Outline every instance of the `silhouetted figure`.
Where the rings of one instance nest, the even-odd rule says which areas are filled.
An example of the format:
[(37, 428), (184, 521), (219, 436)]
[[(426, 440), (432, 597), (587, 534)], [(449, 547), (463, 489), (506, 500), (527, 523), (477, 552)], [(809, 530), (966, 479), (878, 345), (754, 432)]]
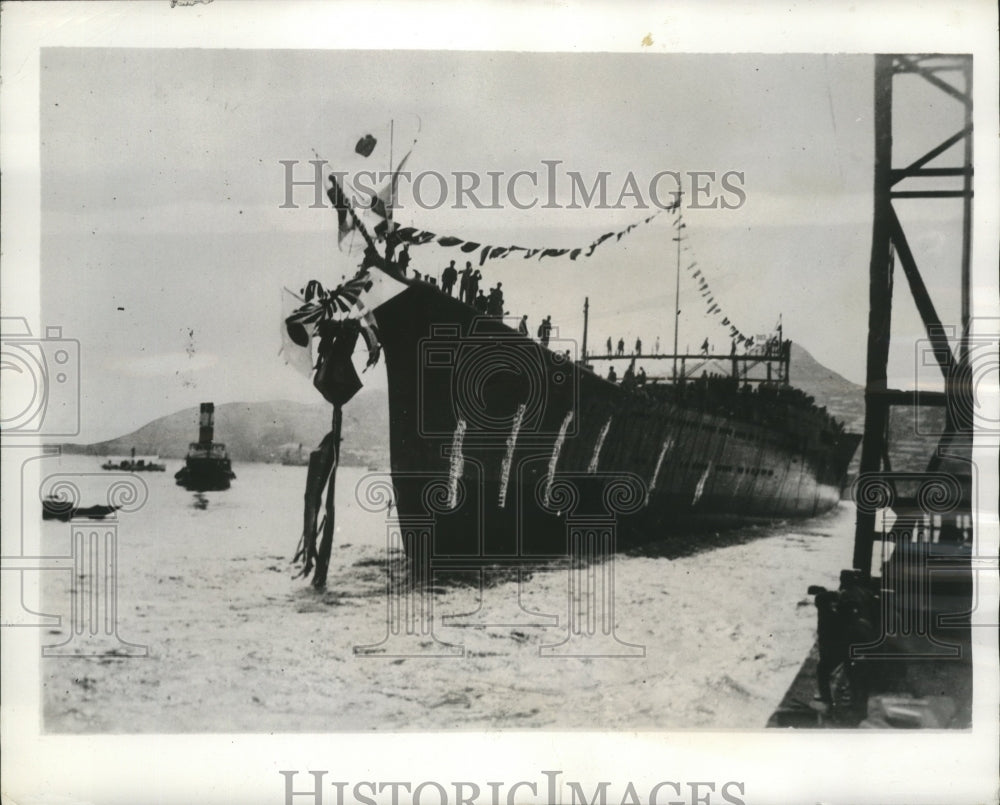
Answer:
[(551, 316), (546, 316), (539, 326), (537, 334), (544, 348), (548, 346), (551, 332)]
[(706, 338), (703, 343), (701, 347), (702, 354), (708, 355), (710, 350), (710, 346), (708, 338)]
[(642, 344), (641, 339), (637, 339), (635, 345), (635, 354), (640, 355), (642, 351)]
[(487, 313), (492, 316), (499, 317), (503, 317), (503, 294), (501, 288), (502, 283), (498, 283), (494, 288), (491, 288), (487, 300)]
[(523, 315), (519, 323), (518, 328), (518, 332), (523, 335), (527, 336), (528, 334), (527, 315)]
[(619, 339), (617, 346), (617, 356), (623, 356), (624, 354), (625, 344), (624, 339)]
[(458, 278), (458, 272), (455, 267), (453, 259), (447, 268), (445, 268), (442, 274), (441, 290), (451, 296), (455, 283)]
[(654, 345), (654, 354), (658, 355), (660, 352), (660, 340), (659, 336), (657, 336)]
[(606, 344), (607, 352), (607, 356), (610, 357), (612, 356), (613, 346), (611, 337), (608, 337)]
[(484, 315), (487, 313), (488, 305), (488, 300), (480, 289), (477, 296), (474, 301), (474, 306), (476, 310), (480, 315)]
[(468, 297), (468, 302), (475, 306), (479, 291), (479, 285), (482, 278), (481, 272), (477, 269), (469, 276)]
[(474, 295), (470, 295), (469, 291), (471, 278), (473, 273), (471, 262), (467, 262), (465, 268), (460, 272), (459, 295), (460, 300), (468, 304), (473, 304), (474, 300)]
[(617, 382), (617, 375), (615, 371), (614, 366), (610, 366), (608, 374), (608, 380), (613, 383)]
[(397, 263), (400, 275), (405, 278), (408, 266), (410, 262), (409, 248), (408, 244), (403, 247), (400, 253)]
[(429, 277), (428, 280), (430, 284), (436, 288), (437, 288), (437, 279), (434, 277)]
[(818, 698), (828, 707), (835, 704), (830, 682), (832, 673), (839, 665), (844, 664), (851, 694), (851, 706), (857, 706), (867, 701), (868, 681), (864, 664), (853, 662), (850, 656), (851, 645), (871, 643), (876, 635), (872, 622), (874, 618), (874, 597), (849, 570), (841, 574), (841, 590), (829, 591), (822, 587), (809, 587), (809, 593), (815, 595), (815, 603), (817, 610), (817, 643), (819, 651), (819, 660), (817, 667)]
[(637, 381), (640, 386), (645, 384), (647, 380), (647, 376), (644, 370), (644, 368), (640, 368), (637, 377)]

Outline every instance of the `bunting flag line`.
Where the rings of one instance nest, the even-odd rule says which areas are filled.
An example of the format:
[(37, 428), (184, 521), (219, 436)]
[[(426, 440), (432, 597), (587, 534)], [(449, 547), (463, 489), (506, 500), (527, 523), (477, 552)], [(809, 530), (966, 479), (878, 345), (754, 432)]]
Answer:
[[(699, 265), (696, 260), (692, 260), (685, 268), (692, 279), (696, 281), (699, 292), (706, 305), (706, 315), (714, 317), (721, 317), (721, 325), (727, 327), (732, 340), (748, 348), (752, 347), (755, 343), (754, 338), (745, 335), (733, 324), (728, 316), (723, 314), (723, 310), (715, 298), (708, 281), (707, 275), (702, 268), (695, 268)], [(672, 224), (679, 229), (685, 226), (679, 214)]]
[(606, 233), (597, 238), (586, 247), (548, 248), (532, 248), (514, 245), (508, 246), (487, 245), (453, 236), (443, 235), (413, 227), (402, 227), (394, 230), (392, 236), (396, 241), (413, 246), (418, 246), (433, 243), (446, 248), (458, 247), (464, 254), (479, 251), (479, 266), (484, 265), (489, 260), (504, 259), (516, 252), (523, 252), (523, 259), (543, 259), (547, 257), (563, 257), (568, 255), (570, 260), (576, 260), (580, 257), (590, 257), (599, 246), (612, 238), (617, 242), (640, 226), (651, 223), (661, 212), (665, 211), (676, 214), (680, 204), (675, 203), (668, 207), (658, 210), (640, 221), (631, 224), (621, 231)]
[[(338, 246), (343, 250), (345, 241), (354, 231), (361, 231), (367, 243), (357, 244), (352, 240), (345, 249), (349, 252), (372, 245), (365, 229), (364, 219), (374, 215), (378, 221), (369, 221), (369, 226), (378, 240), (390, 243), (393, 249), (399, 245), (419, 246), (434, 243), (447, 248), (458, 247), (465, 255), (479, 251), (479, 265), (483, 266), (488, 260), (504, 259), (516, 252), (523, 252), (523, 259), (569, 256), (575, 262), (580, 256), (590, 258), (598, 246), (612, 238), (617, 242), (640, 226), (651, 222), (664, 210), (676, 216), (672, 226), (682, 229), (686, 225), (679, 219), (680, 199), (617, 232), (604, 233), (586, 247), (552, 248), (531, 248), (513, 245), (509, 246), (487, 245), (412, 227), (400, 227), (392, 221), (392, 211), (395, 205), (399, 173), (407, 162), (418, 139), (415, 135), (410, 147), (391, 172), (388, 182), (373, 193), (369, 202), (353, 209), (335, 175), (330, 176), (331, 185), (327, 194), (338, 215)], [(354, 150), (356, 154), (364, 159), (370, 158), (380, 142), (372, 133), (366, 133), (357, 140)], [(417, 129), (418, 135), (423, 124), (418, 116)]]

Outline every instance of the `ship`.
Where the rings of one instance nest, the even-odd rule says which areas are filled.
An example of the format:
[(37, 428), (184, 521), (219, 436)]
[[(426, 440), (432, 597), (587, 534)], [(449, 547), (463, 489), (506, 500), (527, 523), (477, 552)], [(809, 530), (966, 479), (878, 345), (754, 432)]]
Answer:
[(159, 462), (159, 455), (137, 457), (135, 448), (132, 448), (129, 458), (109, 457), (101, 466), (102, 470), (111, 471), (142, 472), (161, 472), (166, 470), (165, 464)]
[[(741, 382), (737, 355), (730, 356), (734, 371), (728, 376), (688, 378), (675, 383), (613, 382), (593, 371), (586, 357), (547, 348), (499, 319), (481, 316), (470, 306), (426, 283), (416, 282), (374, 309), (388, 377), (391, 473), (401, 525), (433, 518), (432, 555), (437, 562), (501, 562), (566, 556), (571, 523), (613, 521), (618, 548), (664, 539), (674, 532), (816, 516), (838, 504), (846, 471), (860, 439), (786, 381)], [(758, 363), (789, 365), (790, 341), (782, 340), (769, 354), (754, 357)]]
[(189, 490), (198, 492), (226, 490), (230, 488), (231, 481), (237, 477), (232, 470), (231, 463), (225, 444), (214, 441), (214, 402), (202, 402), (200, 408), (199, 437), (197, 442), (190, 442), (184, 465), (174, 476), (177, 484)]
[[(738, 354), (735, 338), (729, 355), (710, 356), (712, 365), (730, 364), (731, 372), (698, 375), (685, 367), (691, 356), (678, 354), (676, 328), (672, 363), (670, 382), (647, 382), (644, 373), (635, 374), (635, 354), (621, 382), (593, 370), (598, 356), (586, 354), (586, 317), (581, 354), (532, 338), (496, 313), (489, 315), (431, 282), (407, 275), (408, 249), (436, 236), (412, 229), (394, 230), (386, 217), (371, 236), (333, 175), (328, 195), (337, 210), (341, 233), (359, 231), (366, 245), (362, 266), (353, 278), (329, 292), (314, 280), (303, 291), (302, 306), (285, 319), (290, 343), (308, 349), (318, 343), (313, 384), (334, 407), (333, 428), (310, 462), (302, 556), (306, 556), (306, 576), (316, 561), (315, 585), (323, 585), (332, 534), (332, 490), (340, 436), (341, 408), (362, 386), (350, 358), (360, 335), (369, 347), (369, 366), (384, 353), (388, 387), (391, 486), (403, 548), (423, 566), (465, 568), (552, 560), (578, 554), (581, 540), (600, 543), (601, 554), (669, 538), (676, 533), (820, 515), (839, 503), (847, 467), (861, 439), (789, 383), (791, 342), (780, 331)], [(317, 549), (317, 520), (321, 491), (330, 477), (323, 542)], [(487, 260), (495, 248), (474, 244)], [(440, 239), (448, 246), (463, 242), (457, 238)], [(751, 377), (752, 366), (767, 373)]]

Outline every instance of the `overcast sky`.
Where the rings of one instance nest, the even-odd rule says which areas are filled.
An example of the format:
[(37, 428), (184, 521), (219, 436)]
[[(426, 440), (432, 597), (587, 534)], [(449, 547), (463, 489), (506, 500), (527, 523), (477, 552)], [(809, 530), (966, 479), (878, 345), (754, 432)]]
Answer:
[[(285, 160), (300, 160), (297, 178), (307, 178), (316, 154), (335, 165), (354, 165), (353, 144), (372, 131), (384, 149), (388, 121), (395, 120), (395, 154), (419, 126), (419, 139), (407, 166), (412, 172), (497, 171), (545, 171), (542, 160), (561, 160), (560, 171), (577, 171), (589, 182), (605, 170), (614, 199), (631, 171), (644, 191), (658, 171), (741, 171), (745, 203), (733, 209), (683, 209), (687, 237), (684, 264), (697, 260), (726, 316), (746, 334), (768, 332), (781, 314), (787, 334), (823, 363), (858, 383), (864, 379), (868, 265), (871, 239), (873, 58), (869, 56), (671, 55), (52, 48), (41, 51), (42, 320), (82, 343), (82, 442), (124, 434), (151, 419), (201, 401), (319, 400), (309, 383), (279, 360), (280, 287), (299, 288), (312, 277), (331, 285), (354, 267), (336, 248), (336, 215), (309, 207), (311, 190), (296, 189), (297, 209), (283, 209)], [(583, 297), (590, 296), (590, 348), (612, 337), (670, 347), (675, 263), (672, 218), (665, 213), (616, 243), (604, 243), (590, 259), (503, 260), (486, 263), (484, 283), (503, 282), (510, 314), (527, 313), (532, 326), (550, 313), (561, 337), (581, 337)], [(647, 217), (653, 209), (568, 209), (419, 209), (404, 185), (399, 220), (435, 232), (498, 245), (575, 247)], [(957, 202), (899, 207), (943, 320), (957, 321)], [(953, 100), (902, 82), (895, 102), (908, 137), (897, 139), (898, 164), (918, 156), (957, 128)], [(728, 351), (727, 330), (706, 315), (696, 286), (682, 273), (680, 346), (695, 348), (706, 338)], [(893, 370), (905, 386), (921, 327), (898, 283)], [(466, 260), (458, 251), (432, 246), (413, 249), (413, 268), (439, 274), (449, 259)], [(568, 201), (566, 180), (557, 191), (559, 203)]]

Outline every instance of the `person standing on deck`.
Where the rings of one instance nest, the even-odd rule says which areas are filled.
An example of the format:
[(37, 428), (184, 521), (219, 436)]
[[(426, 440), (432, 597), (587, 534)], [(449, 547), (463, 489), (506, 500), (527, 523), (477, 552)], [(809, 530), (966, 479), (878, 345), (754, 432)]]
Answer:
[(518, 332), (526, 337), (528, 334), (527, 315), (522, 315), (522, 316), (518, 326)]
[(608, 337), (606, 344), (607, 352), (607, 357), (611, 357), (613, 348), (612, 341), (611, 337)]
[(642, 344), (641, 339), (637, 338), (635, 345), (635, 355), (641, 355), (642, 348)]
[(469, 291), (470, 287), (470, 282), (473, 272), (471, 262), (467, 261), (466, 266), (460, 273), (460, 277), (459, 300), (472, 305), (474, 301), (474, 295), (470, 295)]
[(617, 356), (623, 356), (624, 354), (625, 343), (623, 338), (620, 338), (617, 344)]
[(502, 283), (498, 283), (495, 287), (491, 289), (487, 299), (487, 313), (492, 316), (499, 318), (503, 316), (504, 311), (503, 304), (503, 294), (501, 289)]
[(545, 317), (539, 326), (537, 334), (543, 346), (547, 347), (549, 343), (551, 328), (551, 315)]
[(451, 260), (449, 266), (444, 269), (441, 280), (441, 290), (451, 296), (453, 287), (458, 277), (458, 273), (455, 267), (454, 260)]
[(481, 315), (486, 315), (488, 308), (488, 300), (481, 290), (478, 290), (478, 294), (474, 301), (474, 306), (477, 312)]
[(479, 291), (479, 284), (482, 277), (481, 273), (477, 268), (469, 278), (468, 295), (468, 302), (474, 306), (476, 305), (476, 302)]
[(654, 347), (654, 354), (657, 355), (660, 353), (660, 339), (658, 335), (655, 340)]
[(405, 278), (410, 260), (409, 250), (409, 246), (407, 243), (401, 251), (397, 261), (400, 275)]
[(610, 382), (615, 383), (617, 382), (617, 376), (613, 365), (609, 367), (608, 378), (607, 378)]

